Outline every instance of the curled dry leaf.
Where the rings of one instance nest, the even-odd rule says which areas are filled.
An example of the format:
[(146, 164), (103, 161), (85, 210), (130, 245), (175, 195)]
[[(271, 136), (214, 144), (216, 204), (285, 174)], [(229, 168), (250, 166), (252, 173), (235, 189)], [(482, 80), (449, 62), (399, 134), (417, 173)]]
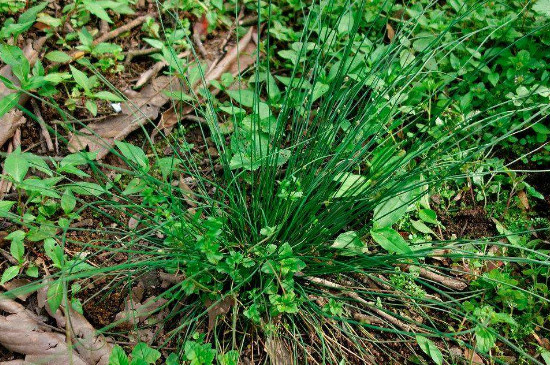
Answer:
[(525, 191), (523, 190), (522, 190), (517, 193), (517, 194), (522, 206), (525, 210), (529, 210), (530, 208), (530, 207), (527, 195)]
[(391, 25), (392, 24), (387, 23), (386, 26), (387, 36), (390, 42), (392, 42), (395, 36), (395, 31)]

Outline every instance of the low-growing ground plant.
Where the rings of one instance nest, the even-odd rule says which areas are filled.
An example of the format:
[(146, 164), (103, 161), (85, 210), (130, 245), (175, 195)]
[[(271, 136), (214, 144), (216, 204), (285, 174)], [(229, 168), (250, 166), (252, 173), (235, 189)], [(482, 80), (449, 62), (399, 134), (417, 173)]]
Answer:
[[(3, 176), (15, 185), (17, 198), (0, 201), (0, 213), (18, 226), (7, 238), (16, 263), (3, 271), (2, 284), (20, 275), (32, 278), (43, 276), (32, 262), (25, 260), (25, 242), (36, 243), (52, 263), (46, 300), (52, 312), (65, 305), (82, 312), (78, 282), (97, 278), (113, 280), (104, 290), (130, 292), (138, 280), (154, 272), (169, 276), (170, 286), (156, 293), (159, 309), (169, 309), (163, 321), (167, 334), (159, 345), (176, 344), (165, 364), (237, 364), (246, 360), (276, 363), (409, 363), (471, 363), (477, 358), (503, 364), (511, 353), (518, 363), (544, 363), (550, 356), (545, 348), (529, 349), (524, 338), (548, 326), (548, 252), (542, 239), (533, 239), (530, 222), (503, 220), (495, 213), (495, 237), (449, 239), (443, 235), (442, 209), (466, 183), (476, 187), (475, 202), (492, 202), (492, 196), (521, 190), (538, 199), (541, 194), (506, 166), (488, 158), (494, 148), (524, 138), (542, 140), (548, 119), (547, 67), (536, 52), (546, 41), (549, 15), (545, 7), (513, 4), (517, 12), (502, 21), (498, 16), (510, 5), (483, 1), (452, 1), (448, 4), (350, 1), (257, 3), (258, 29), (267, 28), (258, 37), (254, 68), (207, 81), (208, 65), (174, 58), (176, 45), (168, 40), (157, 45), (175, 85), (168, 91), (178, 120), (190, 112), (198, 122), (198, 138), (180, 129), (169, 135), (155, 127), (155, 140), (148, 137), (142, 142), (115, 141), (111, 152), (120, 158), (118, 165), (96, 162), (94, 152), (76, 152), (56, 160), (17, 150), (6, 156)], [(120, 101), (94, 62), (82, 62), (65, 70), (74, 83), (72, 93), (94, 117), (98, 110), (94, 100)], [(139, 342), (129, 356), (119, 346), (112, 352), (110, 364), (154, 364), (162, 354)], [(18, 93), (32, 93), (56, 85), (36, 66), (31, 70), (23, 61)], [(85, 1), (66, 9), (69, 15), (87, 11), (105, 21), (112, 21), (106, 10), (119, 8)], [(283, 25), (278, 10), (285, 8), (307, 11), (292, 28)], [(178, 25), (176, 1), (156, 4), (169, 15), (160, 21)], [(87, 230), (72, 225), (84, 215), (91, 215), (104, 225)], [(0, 51), (3, 60), (21, 59), (18, 51), (6, 45)], [(18, 102), (15, 96), (1, 103), (6, 112)], [(80, 247), (79, 254), (68, 256), (66, 247)], [(186, 8), (202, 17), (201, 5)], [(522, 17), (537, 19), (537, 23), (526, 25)], [(520, 50), (525, 44), (532, 44), (533, 52)], [(79, 125), (67, 110), (63, 117)], [(512, 276), (515, 270), (523, 273), (522, 281)], [(507, 208), (486, 203), (496, 212)], [(107, 332), (117, 326), (116, 321), (102, 330)], [(92, 266), (95, 258), (108, 264)], [(74, 233), (95, 234), (80, 239)], [(429, 196), (440, 193), (438, 204)], [(484, 43), (495, 46), (480, 52)], [(237, 28), (238, 39), (247, 33)], [(155, 31), (161, 39), (164, 26)]]

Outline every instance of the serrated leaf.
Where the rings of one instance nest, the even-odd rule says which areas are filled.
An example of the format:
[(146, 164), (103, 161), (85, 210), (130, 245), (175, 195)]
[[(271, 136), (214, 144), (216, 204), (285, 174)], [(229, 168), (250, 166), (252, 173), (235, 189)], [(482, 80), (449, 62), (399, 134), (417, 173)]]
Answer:
[(374, 241), (387, 251), (391, 253), (403, 254), (404, 255), (413, 253), (411, 249), (403, 238), (398, 232), (393, 229), (389, 227), (383, 227), (385, 228), (371, 230), (371, 235)]
[(487, 353), (492, 349), (495, 344), (496, 340), (496, 335), (489, 329), (480, 325), (475, 326), (476, 347), (480, 352)]
[(146, 343), (140, 342), (133, 349), (131, 354), (132, 358), (138, 358), (143, 360), (149, 364), (155, 364), (158, 359), (160, 358), (161, 354), (158, 350), (150, 348)]

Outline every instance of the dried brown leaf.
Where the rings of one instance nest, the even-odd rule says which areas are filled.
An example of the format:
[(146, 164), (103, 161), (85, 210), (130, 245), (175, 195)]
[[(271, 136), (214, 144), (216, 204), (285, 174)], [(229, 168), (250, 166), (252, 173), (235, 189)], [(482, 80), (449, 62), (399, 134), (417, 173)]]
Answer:
[(392, 42), (395, 36), (395, 31), (391, 25), (392, 24), (387, 23), (386, 26), (387, 36), (390, 42)]
[(235, 301), (233, 297), (227, 297), (222, 300), (220, 300), (214, 303), (210, 300), (205, 300), (205, 305), (208, 310), (208, 332), (210, 332), (214, 327), (216, 323), (217, 317), (220, 315), (224, 315), (228, 313), (233, 305), (234, 305)]

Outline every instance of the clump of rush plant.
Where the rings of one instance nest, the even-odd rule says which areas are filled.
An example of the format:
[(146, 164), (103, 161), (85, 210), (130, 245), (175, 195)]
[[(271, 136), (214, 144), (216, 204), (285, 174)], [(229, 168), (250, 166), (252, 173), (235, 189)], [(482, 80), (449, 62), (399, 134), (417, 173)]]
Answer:
[[(82, 260), (59, 265), (52, 277), (66, 289), (83, 278), (114, 277), (115, 287), (131, 290), (132, 284), (153, 271), (172, 275), (171, 286), (157, 295), (171, 312), (165, 320), (166, 340), (177, 344), (178, 359), (196, 364), (237, 363), (237, 359), (277, 363), (404, 363), (424, 358), (438, 364), (472, 360), (474, 354), (497, 359), (509, 349), (528, 362), (541, 360), (502, 335), (498, 327), (514, 320), (490, 307), (474, 308), (471, 303), (484, 295), (483, 290), (467, 289), (471, 274), (463, 264), (469, 261), (484, 265), (490, 262), (529, 263), (541, 276), (549, 270), (547, 253), (506, 244), (505, 236), (493, 239), (411, 242), (398, 231), (397, 224), (412, 207), (421, 207), (427, 220), (432, 219), (428, 194), (447, 180), (468, 177), (467, 163), (480, 160), (500, 141), (548, 117), (548, 103), (522, 103), (530, 94), (477, 110), (468, 110), (454, 95), (469, 84), (470, 75), (485, 72), (499, 53), (477, 55), (468, 34), (452, 37), (463, 19), (486, 1), (457, 5), (453, 23), (434, 34), (413, 37), (417, 23), (403, 11), (409, 5), (380, 0), (375, 7), (367, 2), (308, 2), (300, 40), (285, 56), (293, 67), (275, 79), (272, 65), (277, 43), (270, 38), (270, 19), (263, 3), (258, 3), (259, 22), (268, 26), (261, 35), (254, 69), (239, 76), (235, 87), (222, 90), (231, 102), (229, 117), (219, 115), (218, 102), (202, 77), (203, 87), (172, 106), (182, 112), (190, 105), (203, 122), (199, 126), (205, 146), (198, 158), (185, 133), (178, 132), (146, 143), (143, 148), (120, 141), (112, 151), (126, 162), (115, 177), (105, 171), (115, 168), (89, 160), (86, 153), (73, 155), (92, 167), (93, 188), (101, 198), (81, 198), (77, 189), (79, 215), (89, 211), (116, 225), (95, 230), (102, 238), (83, 243), (71, 237), (71, 222), (64, 223), (61, 244), (78, 244), (90, 252), (86, 260), (99, 255), (110, 265), (100, 268), (82, 267)], [(434, 82), (441, 56), (462, 48), (472, 49), (472, 59), (463, 60), (459, 68)], [(203, 77), (208, 67), (198, 64), (191, 68), (171, 69), (185, 89), (199, 72)], [(398, 18), (391, 39), (374, 26), (382, 19)], [(532, 40), (549, 25), (541, 23), (524, 34)], [(171, 146), (172, 156), (160, 157), (158, 139)], [(491, 34), (507, 28), (515, 19), (483, 29)], [(361, 35), (380, 32), (379, 46)], [(499, 283), (530, 297), (530, 292), (511, 283)], [(18, 224), (29, 226), (38, 224), (10, 213)], [(113, 264), (107, 257), (123, 254), (125, 262)], [(198, 165), (205, 155), (209, 159), (207, 170)], [(78, 185), (64, 180), (55, 189)], [(475, 69), (463, 74), (462, 67), (473, 64)], [(134, 217), (138, 223), (130, 226), (124, 217)], [(491, 141), (481, 137), (488, 131), (495, 135)], [(368, 9), (372, 21), (365, 22), (363, 16)], [(227, 121), (232, 125), (233, 131), (227, 136)]]

